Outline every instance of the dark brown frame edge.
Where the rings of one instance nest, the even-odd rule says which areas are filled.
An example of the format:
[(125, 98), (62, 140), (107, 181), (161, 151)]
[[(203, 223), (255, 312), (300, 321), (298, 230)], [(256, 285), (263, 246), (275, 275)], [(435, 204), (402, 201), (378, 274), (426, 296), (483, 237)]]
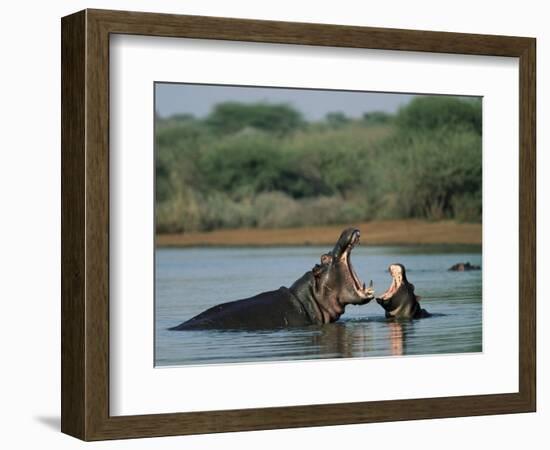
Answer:
[[(62, 18), (62, 346), (62, 407), (61, 428), (63, 432), (85, 440), (96, 440), (360, 423), (525, 412), (536, 411), (536, 274), (535, 139), (535, 67), (536, 40), (532, 38), (344, 26), (99, 10), (85, 10)], [(109, 35), (114, 33), (154, 36), (195, 38), (429, 52), (519, 57), (520, 73), (520, 171), (519, 364), (519, 393), (282, 407), (236, 410), (129, 416), (109, 416), (109, 102)]]

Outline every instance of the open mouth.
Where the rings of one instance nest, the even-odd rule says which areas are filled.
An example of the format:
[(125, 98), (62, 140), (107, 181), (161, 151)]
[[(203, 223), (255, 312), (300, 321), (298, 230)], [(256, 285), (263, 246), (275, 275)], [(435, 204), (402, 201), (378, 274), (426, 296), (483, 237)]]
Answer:
[(401, 271), (395, 266), (391, 265), (389, 271), (392, 277), (392, 281), (390, 287), (386, 291), (380, 298), (383, 300), (386, 300), (392, 297), (398, 290), (403, 282), (403, 277)]
[(360, 234), (359, 230), (354, 230), (351, 236), (347, 245), (342, 253), (342, 259), (345, 263), (349, 272), (349, 276), (353, 283), (355, 289), (360, 296), (364, 298), (370, 296), (372, 289), (372, 281), (368, 287), (360, 280), (353, 267), (351, 261), (351, 252), (355, 246), (359, 243), (360, 239)]

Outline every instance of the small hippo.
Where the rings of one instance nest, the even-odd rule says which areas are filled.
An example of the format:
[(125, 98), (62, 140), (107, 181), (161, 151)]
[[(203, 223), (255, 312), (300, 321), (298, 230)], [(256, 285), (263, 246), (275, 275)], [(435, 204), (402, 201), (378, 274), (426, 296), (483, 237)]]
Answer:
[(459, 272), (475, 270), (481, 270), (481, 267), (477, 265), (473, 265), (469, 263), (471, 262), (462, 263), (463, 262), (455, 264), (448, 269), (450, 271), (459, 271)]
[(389, 266), (388, 270), (392, 278), (392, 283), (386, 292), (380, 297), (375, 300), (384, 308), (385, 312), (386, 318), (391, 319), (415, 319), (431, 316), (428, 312), (420, 307), (419, 301), (420, 297), (414, 294), (414, 285), (408, 282), (405, 267), (401, 264), (393, 264)]
[(359, 241), (360, 231), (354, 228), (350, 228), (343, 231), (332, 251), (321, 256), (321, 261), (289, 287), (282, 287), (276, 290), (261, 293), (252, 297), (220, 304), (210, 308), (194, 317), (170, 329), (171, 330), (234, 329), (272, 329), (324, 324), (336, 321), (344, 312), (346, 305), (351, 304), (360, 305), (365, 304), (374, 298), (374, 290), (372, 284), (367, 287), (360, 281), (351, 264), (351, 251)]

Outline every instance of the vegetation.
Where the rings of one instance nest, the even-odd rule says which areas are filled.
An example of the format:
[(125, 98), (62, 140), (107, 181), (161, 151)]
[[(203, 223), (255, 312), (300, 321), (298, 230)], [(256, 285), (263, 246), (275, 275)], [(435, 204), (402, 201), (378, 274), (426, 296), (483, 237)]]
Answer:
[(340, 112), (329, 113), (323, 121), (307, 123), (290, 105), (222, 103), (217, 105), (209, 116), (203, 119), (182, 115), (157, 120), (156, 180), (157, 230), (162, 233), (246, 227), (271, 228), (328, 225), (378, 219), (397, 219), (418, 218), (431, 220), (448, 219), (471, 222), (481, 222), (481, 104), (479, 100), (466, 100), (450, 97), (425, 96), (416, 98), (394, 115), (373, 111), (358, 119), (349, 118)]

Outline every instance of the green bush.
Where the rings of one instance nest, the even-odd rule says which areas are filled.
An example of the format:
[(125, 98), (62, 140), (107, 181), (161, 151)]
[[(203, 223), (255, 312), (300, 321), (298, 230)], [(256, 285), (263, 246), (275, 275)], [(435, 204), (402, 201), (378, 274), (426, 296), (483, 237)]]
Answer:
[(403, 129), (419, 131), (424, 130), (432, 130), (454, 129), (458, 128), (472, 130), (481, 136), (482, 124), (482, 120), (481, 99), (475, 98), (464, 100), (448, 96), (423, 96), (414, 98), (407, 106), (401, 108), (398, 113), (396, 119), (398, 126)]
[[(464, 208), (458, 199), (470, 197), (481, 192), (481, 137), (472, 131), (445, 131), (432, 133), (418, 132), (402, 133), (384, 143), (380, 150), (381, 167), (376, 178), (378, 200), (384, 202), (387, 198), (390, 205), (385, 207), (385, 214), (391, 217), (410, 218), (447, 219), (456, 217), (456, 209)], [(475, 218), (469, 214), (469, 221)], [(480, 213), (475, 220), (481, 218)]]
[(393, 120), (393, 116), (387, 113), (380, 111), (375, 111), (363, 114), (363, 122), (367, 125), (375, 125), (388, 124)]
[(325, 115), (325, 120), (329, 128), (336, 128), (334, 129), (340, 128), (350, 123), (350, 119), (342, 112), (336, 111), (338, 112), (330, 112)]
[(260, 133), (247, 134), (230, 136), (215, 143), (202, 151), (198, 160), (198, 169), (209, 189), (227, 193), (237, 198), (249, 196), (257, 192), (276, 190), (280, 181), (282, 169), (282, 154), (277, 140), (271, 136)]
[(481, 103), (480, 99), (464, 100), (448, 97), (416, 97), (394, 117), (383, 113), (370, 113), (357, 120), (334, 113), (324, 120), (307, 124), (286, 105), (224, 103), (220, 105), (204, 120), (187, 115), (156, 120), (156, 215), (158, 232), (181, 232), (222, 228), (253, 227), (269, 228), (347, 223), (373, 219), (399, 218), (448, 219), (479, 222), (481, 218)]
[(222, 134), (227, 134), (234, 133), (249, 128), (280, 134), (285, 134), (295, 130), (304, 124), (301, 114), (290, 106), (285, 104), (279, 104), (257, 103), (249, 104), (234, 102), (226, 102), (218, 104), (207, 118), (205, 122), (215, 133)]

